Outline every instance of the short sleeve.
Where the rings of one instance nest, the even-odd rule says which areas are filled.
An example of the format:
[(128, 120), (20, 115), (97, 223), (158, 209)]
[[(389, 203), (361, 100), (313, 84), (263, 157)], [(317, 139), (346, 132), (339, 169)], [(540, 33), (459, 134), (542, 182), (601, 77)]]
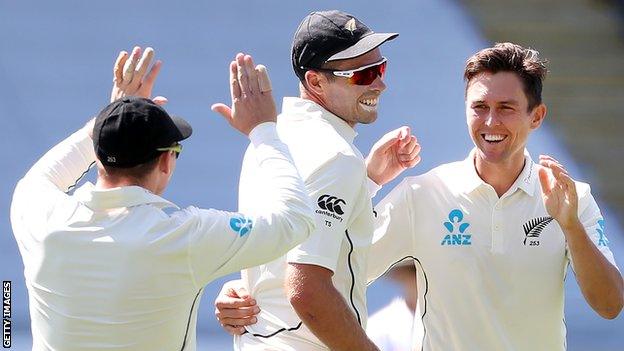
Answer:
[(314, 264), (335, 272), (342, 243), (345, 238), (345, 231), (352, 220), (352, 215), (361, 191), (367, 191), (367, 188), (362, 185), (366, 176), (365, 166), (361, 159), (351, 155), (338, 154), (312, 173), (306, 180), (306, 185), (310, 196), (316, 203), (315, 207), (316, 219), (316, 228), (307, 240), (289, 252), (287, 256), (288, 263)]
[[(617, 268), (614, 256), (609, 247), (609, 241), (607, 237), (607, 228), (605, 220), (597, 204), (590, 191), (589, 185), (582, 183), (577, 183), (577, 192), (579, 195), (579, 209), (580, 211), (579, 218), (587, 234), (593, 243), (609, 262)], [(574, 269), (574, 261), (569, 250), (565, 251)]]

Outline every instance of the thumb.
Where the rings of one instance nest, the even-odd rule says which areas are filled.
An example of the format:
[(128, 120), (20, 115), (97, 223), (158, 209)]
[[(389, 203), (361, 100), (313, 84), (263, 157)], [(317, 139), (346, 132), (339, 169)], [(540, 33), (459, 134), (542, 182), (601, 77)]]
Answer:
[(165, 97), (161, 96), (157, 96), (153, 98), (152, 101), (158, 105), (161, 106), (166, 105), (164, 104), (168, 103), (168, 99)]
[(383, 152), (391, 148), (397, 141), (401, 134), (399, 129), (391, 131), (392, 132), (387, 133), (380, 139), (374, 144), (373, 149), (370, 153), (377, 152)]
[(222, 103), (216, 103), (211, 106), (211, 110), (220, 114), (229, 122), (231, 122), (232, 118), (232, 114), (231, 108), (226, 105)]
[(408, 143), (410, 139), (410, 135), (411, 131), (409, 126), (403, 126), (399, 128), (398, 129), (398, 138), (402, 145), (403, 144), (404, 145)]

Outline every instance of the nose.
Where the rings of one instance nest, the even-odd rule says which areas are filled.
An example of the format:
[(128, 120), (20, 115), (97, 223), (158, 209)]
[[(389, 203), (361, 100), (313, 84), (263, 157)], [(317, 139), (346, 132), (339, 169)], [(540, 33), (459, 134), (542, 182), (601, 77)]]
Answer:
[(379, 92), (383, 92), (387, 87), (382, 78), (378, 76), (373, 82), (370, 86), (371, 89)]
[(499, 125), (500, 123), (500, 121), (494, 109), (490, 109), (490, 110), (486, 117), (484, 122), (486, 126), (492, 126)]

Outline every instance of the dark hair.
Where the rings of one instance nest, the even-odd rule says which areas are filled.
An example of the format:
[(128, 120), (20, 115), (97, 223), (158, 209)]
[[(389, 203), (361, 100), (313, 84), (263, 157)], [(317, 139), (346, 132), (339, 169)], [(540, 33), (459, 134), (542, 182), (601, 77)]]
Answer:
[(498, 72), (515, 72), (523, 83), (524, 91), (528, 101), (528, 110), (530, 111), (537, 106), (542, 103), (542, 86), (548, 72), (546, 66), (547, 61), (540, 58), (538, 51), (526, 48), (519, 45), (506, 42), (508, 43), (497, 43), (494, 47), (483, 49), (472, 56), (467, 60), (464, 75), (467, 89), (472, 79), (479, 74), (486, 72), (494, 74)]
[(141, 164), (131, 167), (125, 168), (102, 165), (105, 173), (104, 177), (117, 178), (129, 178), (139, 182), (145, 179), (147, 175), (151, 173), (158, 164), (162, 152), (157, 155), (157, 156), (150, 160)]

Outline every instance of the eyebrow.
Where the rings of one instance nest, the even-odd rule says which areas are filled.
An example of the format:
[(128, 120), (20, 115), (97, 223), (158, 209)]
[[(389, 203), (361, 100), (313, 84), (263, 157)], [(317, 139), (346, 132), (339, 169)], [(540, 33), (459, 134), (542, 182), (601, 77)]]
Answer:
[(519, 102), (515, 100), (504, 100), (506, 101), (502, 101), (497, 104), (504, 105), (519, 105)]
[[(506, 100), (502, 101), (496, 103), (499, 105), (519, 105), (519, 102), (516, 100)], [(470, 103), (472, 104), (484, 104), (487, 102), (484, 100), (475, 100)]]

